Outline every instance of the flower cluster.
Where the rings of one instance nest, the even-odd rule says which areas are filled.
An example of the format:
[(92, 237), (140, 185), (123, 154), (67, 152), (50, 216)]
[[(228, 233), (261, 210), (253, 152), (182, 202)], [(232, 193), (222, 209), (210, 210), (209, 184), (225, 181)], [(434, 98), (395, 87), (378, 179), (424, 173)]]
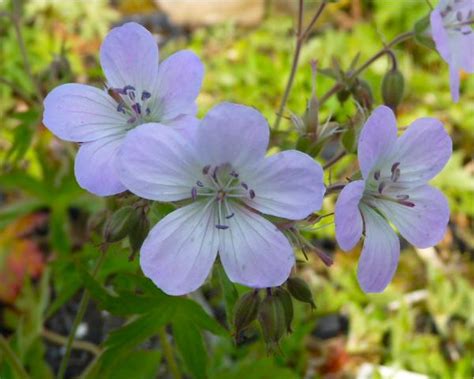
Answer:
[[(282, 230), (263, 215), (296, 221), (304, 219), (321, 208), (326, 189), (321, 166), (309, 155), (293, 149), (266, 156), (270, 131), (267, 121), (257, 110), (244, 105), (222, 103), (212, 108), (202, 120), (197, 120), (195, 100), (200, 90), (204, 69), (198, 57), (190, 51), (179, 51), (158, 65), (159, 51), (153, 36), (137, 23), (128, 23), (111, 31), (101, 46), (100, 61), (108, 82), (103, 90), (82, 84), (65, 84), (54, 89), (45, 100), (44, 125), (58, 137), (81, 144), (75, 162), (75, 173), (79, 185), (94, 194), (102, 196), (114, 195), (127, 190), (142, 198), (162, 202), (178, 202), (182, 206), (165, 217), (154, 226), (140, 248), (140, 263), (144, 274), (169, 295), (181, 295), (196, 290), (205, 281), (218, 255), (230, 280), (255, 288), (277, 287), (287, 280), (295, 262), (292, 246)], [(449, 217), (449, 209), (443, 194), (426, 183), (440, 171), (451, 155), (451, 141), (440, 122), (429, 118), (417, 119), (402, 136), (397, 138), (396, 117), (388, 107), (380, 106), (368, 119), (360, 134), (358, 155), (362, 178), (346, 184), (336, 203), (335, 217), (337, 242), (345, 250), (351, 250), (364, 234), (365, 240), (358, 271), (361, 287), (369, 293), (384, 290), (394, 274), (400, 249), (398, 237), (390, 226), (390, 221), (410, 243), (420, 247), (435, 245), (443, 236)], [(460, 24), (473, 15), (456, 1), (453, 6), (440, 5), (432, 14), (433, 36), (441, 53), (451, 66), (453, 95), (459, 88), (452, 72), (472, 69), (472, 57), (450, 48), (473, 35), (453, 21), (452, 14)]]

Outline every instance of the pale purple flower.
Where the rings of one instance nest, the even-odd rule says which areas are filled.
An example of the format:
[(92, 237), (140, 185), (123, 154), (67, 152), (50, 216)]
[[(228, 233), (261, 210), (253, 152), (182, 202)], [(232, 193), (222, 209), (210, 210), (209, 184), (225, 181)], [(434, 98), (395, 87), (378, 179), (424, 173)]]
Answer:
[(281, 285), (287, 278), (294, 263), (294, 255), (289, 241), (276, 226), (261, 216), (259, 212), (292, 220), (302, 219), (321, 207), (324, 191), (322, 168), (310, 156), (297, 151), (285, 151), (265, 158), (265, 154), (269, 140), (269, 127), (262, 115), (252, 108), (230, 103), (222, 103), (211, 110), (198, 127), (192, 140), (183, 139), (176, 131), (156, 124), (143, 125), (129, 133), (119, 154), (121, 180), (130, 191), (144, 198), (159, 201), (178, 201), (188, 199), (192, 202), (169, 214), (152, 229), (141, 249), (140, 263), (144, 274), (166, 293), (173, 295), (186, 294), (198, 288), (208, 276), (218, 252), (224, 268), (231, 281), (257, 288)]
[(450, 85), (453, 101), (457, 102), (459, 100), (460, 72), (461, 69), (469, 73), (474, 73), (474, 33), (472, 29), (472, 24), (474, 21), (474, 0), (441, 0), (436, 8), (432, 11), (430, 16), (432, 36), (435, 42), (436, 48), (444, 60), (449, 64), (450, 74)]
[(141, 25), (134, 23), (128, 23), (111, 30), (104, 40), (100, 50), (100, 61), (107, 80), (107, 89), (102, 90), (91, 86), (80, 84), (64, 84), (50, 92), (44, 102), (44, 125), (61, 139), (81, 143), (75, 162), (75, 175), (80, 186), (97, 195), (105, 196), (123, 192), (125, 188), (119, 179), (117, 168), (117, 154), (124, 138), (128, 132), (143, 123), (158, 122), (181, 130), (197, 124), (195, 100), (199, 92), (203, 76), (203, 65), (195, 54), (189, 51), (178, 51), (160, 64), (158, 46), (152, 35)]
[(449, 219), (449, 208), (445, 197), (440, 191), (427, 184), (445, 165), (452, 153), (452, 142), (440, 121), (432, 118), (420, 118), (413, 122), (401, 136), (397, 138), (397, 124), (393, 113), (387, 106), (380, 106), (369, 117), (361, 132), (358, 147), (358, 158), (363, 179), (354, 181), (345, 186), (337, 200), (335, 212), (336, 238), (341, 248), (346, 251), (351, 250), (357, 243), (364, 232), (365, 239), (358, 267), (358, 281), (365, 292), (382, 292), (391, 280), (397, 268), (400, 249), (399, 239), (389, 224), (390, 221), (407, 241), (420, 248), (432, 247), (442, 239)]

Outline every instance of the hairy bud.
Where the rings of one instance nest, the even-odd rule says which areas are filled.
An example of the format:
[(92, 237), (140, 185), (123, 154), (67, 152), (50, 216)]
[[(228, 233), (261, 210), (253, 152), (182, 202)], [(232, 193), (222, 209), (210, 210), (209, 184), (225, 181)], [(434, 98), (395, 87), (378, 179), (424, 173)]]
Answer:
[(403, 97), (404, 87), (404, 78), (401, 72), (397, 69), (393, 69), (388, 71), (384, 77), (382, 83), (382, 94), (383, 100), (385, 105), (389, 106), (394, 112), (398, 106), (401, 102)]
[(258, 310), (260, 305), (261, 301), (258, 291), (250, 291), (245, 294), (239, 298), (235, 305), (234, 312), (234, 319), (235, 335), (238, 336), (240, 332), (249, 326), (257, 317)]
[(273, 290), (273, 294), (276, 298), (280, 300), (284, 310), (286, 327), (287, 333), (292, 333), (291, 325), (293, 318), (294, 314), (293, 303), (290, 295), (288, 291), (283, 288), (279, 287)]
[(138, 216), (137, 212), (135, 208), (131, 206), (126, 206), (113, 213), (105, 225), (104, 230), (103, 236), (106, 242), (116, 242), (126, 237), (130, 231), (136, 224), (138, 221)]
[(315, 306), (310, 288), (305, 281), (300, 278), (294, 277), (288, 279), (286, 283), (288, 290), (293, 297), (299, 301), (311, 304), (312, 308), (315, 308)]
[(373, 104), (373, 98), (372, 91), (369, 84), (364, 80), (358, 79), (352, 91), (354, 99), (365, 109), (371, 109)]
[(130, 230), (128, 234), (130, 246), (132, 251), (131, 260), (142, 246), (143, 242), (149, 233), (150, 225), (149, 221), (146, 215), (141, 210), (138, 219), (138, 220), (134, 226)]
[(269, 350), (273, 350), (278, 347), (278, 344), (281, 338), (284, 334), (286, 330), (286, 324), (285, 311), (281, 299), (270, 293), (262, 302), (259, 308), (258, 319), (263, 333), (263, 337)]

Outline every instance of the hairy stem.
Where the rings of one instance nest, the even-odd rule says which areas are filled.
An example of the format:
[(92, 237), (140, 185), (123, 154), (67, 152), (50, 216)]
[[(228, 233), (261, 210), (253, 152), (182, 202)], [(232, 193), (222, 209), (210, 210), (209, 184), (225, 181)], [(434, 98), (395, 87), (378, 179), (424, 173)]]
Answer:
[(170, 371), (172, 375), (173, 379), (181, 379), (182, 375), (180, 371), (174, 356), (171, 344), (169, 343), (165, 327), (160, 328), (158, 335), (160, 343), (162, 347), (163, 353), (168, 364)]
[(328, 187), (327, 187), (325, 195), (329, 195), (333, 193), (340, 192), (346, 185), (347, 184), (340, 183), (339, 184), (335, 184)]
[[(392, 53), (390, 49), (394, 46), (407, 40), (413, 37), (414, 33), (412, 32), (408, 32), (401, 34), (395, 38), (389, 43), (370, 58), (356, 70), (351, 74), (351, 77), (356, 77), (365, 70), (372, 64), (381, 57), (386, 54)], [(341, 83), (337, 83), (319, 99), (320, 105), (344, 88), (345, 87)]]
[(274, 130), (278, 130), (284, 110), (292, 88), (298, 65), (301, 49), (309, 34), (312, 28), (323, 11), (327, 3), (323, 1), (307, 27), (303, 31), (303, 10), (304, 4), (303, 0), (299, 0), (298, 17), (298, 21), (296, 39), (296, 44), (291, 67), (290, 73), (282, 99), (278, 110), (273, 128)]
[(29, 379), (30, 377), (22, 365), (20, 361), (14, 352), (11, 348), (7, 340), (0, 333), (0, 351), (2, 351), (6, 359), (6, 361), (10, 363), (12, 367), (16, 374), (15, 378), (16, 377), (20, 379)]
[[(84, 290), (79, 306), (78, 311), (74, 320), (66, 345), (66, 351), (61, 361), (60, 366), (57, 377), (57, 379), (63, 379), (69, 360), (78, 326), (82, 320), (89, 304), (90, 296), (86, 289)], [(101, 251), (101, 254), (98, 259), (92, 273), (92, 277), (95, 278), (100, 268), (105, 260), (106, 255), (106, 251)]]
[[(72, 349), (84, 350), (96, 356), (100, 355), (101, 349), (97, 346), (91, 342), (85, 341), (74, 340), (72, 344)], [(62, 335), (56, 333), (47, 329), (43, 329), (41, 333), (42, 337), (55, 344), (64, 346), (67, 345), (68, 338)]]

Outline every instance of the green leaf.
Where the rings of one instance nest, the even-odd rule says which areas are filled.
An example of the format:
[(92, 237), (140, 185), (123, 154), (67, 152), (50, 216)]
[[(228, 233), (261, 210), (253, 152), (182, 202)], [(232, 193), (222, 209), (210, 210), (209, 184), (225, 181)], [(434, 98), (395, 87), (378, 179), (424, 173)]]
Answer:
[(66, 208), (60, 206), (56, 206), (52, 208), (50, 216), (50, 236), (52, 247), (58, 252), (62, 254), (66, 254), (70, 252), (71, 248), (71, 244), (68, 231), (69, 223), (69, 216)]
[(202, 336), (197, 326), (187, 321), (185, 316), (177, 316), (172, 323), (173, 334), (178, 348), (185, 363), (187, 368), (194, 378), (199, 379), (203, 379), (207, 378), (207, 356)]
[(37, 198), (42, 200), (46, 203), (51, 195), (48, 188), (39, 180), (23, 172), (19, 171), (14, 171), (1, 175), (0, 176), (0, 186), (8, 190), (21, 190)]
[(172, 298), (176, 305), (177, 309), (177, 313), (182, 317), (186, 317), (190, 321), (201, 328), (201, 329), (205, 329), (216, 335), (228, 336), (229, 334), (215, 319), (206, 313), (200, 305), (193, 301), (189, 299), (183, 298)]

